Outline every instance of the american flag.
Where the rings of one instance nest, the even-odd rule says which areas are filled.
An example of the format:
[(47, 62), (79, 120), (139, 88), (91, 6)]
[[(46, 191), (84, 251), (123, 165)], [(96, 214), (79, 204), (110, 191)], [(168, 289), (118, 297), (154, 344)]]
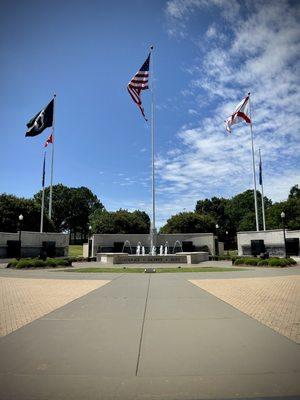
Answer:
[(144, 108), (142, 107), (141, 92), (143, 90), (149, 89), (148, 82), (149, 75), (150, 53), (148, 57), (140, 69), (134, 76), (130, 81), (127, 86), (128, 91), (133, 100), (138, 106), (140, 109), (142, 114), (146, 121), (147, 121), (146, 116), (145, 118)]

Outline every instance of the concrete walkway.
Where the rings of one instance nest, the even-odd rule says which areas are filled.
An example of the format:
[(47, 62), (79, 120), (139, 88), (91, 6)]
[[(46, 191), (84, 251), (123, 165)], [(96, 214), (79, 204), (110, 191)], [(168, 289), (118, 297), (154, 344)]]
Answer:
[(54, 279), (91, 280), (97, 279), (112, 280), (106, 285), (87, 294), (0, 339), (0, 399), (52, 399), (178, 399), (285, 398), (300, 399), (300, 349), (298, 345), (188, 281), (190, 279), (227, 279), (260, 276), (294, 275), (297, 270), (281, 270), (228, 272), (220, 273), (138, 274), (85, 274), (39, 271), (1, 271), (1, 276)]

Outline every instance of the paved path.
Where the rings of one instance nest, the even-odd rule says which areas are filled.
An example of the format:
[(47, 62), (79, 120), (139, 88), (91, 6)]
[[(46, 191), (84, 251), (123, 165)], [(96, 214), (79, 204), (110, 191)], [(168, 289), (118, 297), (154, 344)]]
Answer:
[(111, 282), (44, 316), (0, 339), (0, 399), (52, 399), (173, 399), (183, 399), (278, 398), (287, 395), (299, 400), (300, 392), (300, 350), (298, 345), (188, 281), (189, 279), (252, 278), (256, 276), (293, 276), (296, 270), (252, 271), (194, 274), (83, 274), (36, 271), (2, 271), (1, 276), (19, 277), (26, 276), (29, 280), (40, 279), (86, 280), (93, 281), (103, 279)]

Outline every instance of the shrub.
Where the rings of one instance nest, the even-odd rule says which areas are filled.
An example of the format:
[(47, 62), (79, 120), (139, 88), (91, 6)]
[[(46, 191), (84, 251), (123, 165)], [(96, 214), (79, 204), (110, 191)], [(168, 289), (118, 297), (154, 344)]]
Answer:
[(33, 267), (33, 260), (29, 259), (20, 259), (16, 265), (17, 270), (18, 269), (27, 268)]
[(7, 268), (16, 267), (17, 263), (18, 265), (18, 260), (14, 259), (15, 260), (11, 260), (7, 265)]
[(275, 267), (277, 266), (282, 267), (287, 265), (287, 261), (284, 259), (274, 258), (272, 258), (268, 260), (268, 265), (271, 267)]
[(69, 260), (66, 260), (62, 259), (60, 260), (56, 260), (57, 264), (57, 265), (62, 266), (71, 266), (71, 262), (70, 264)]
[(260, 260), (259, 262), (258, 260), (257, 266), (268, 266), (268, 260)]
[(43, 260), (39, 259), (36, 259), (32, 260), (32, 266), (36, 268), (38, 268), (45, 267), (46, 265), (46, 264)]
[(47, 258), (45, 262), (47, 267), (56, 267), (58, 265), (56, 260), (51, 258)]
[(235, 259), (233, 264), (236, 265), (240, 265), (244, 264), (244, 260), (246, 259), (243, 258), (237, 258)]
[(285, 259), (288, 265), (295, 265), (298, 263), (292, 258), (289, 258)]
[(246, 258), (244, 261), (245, 266), (246, 265), (249, 265), (256, 266), (260, 260), (256, 258)]

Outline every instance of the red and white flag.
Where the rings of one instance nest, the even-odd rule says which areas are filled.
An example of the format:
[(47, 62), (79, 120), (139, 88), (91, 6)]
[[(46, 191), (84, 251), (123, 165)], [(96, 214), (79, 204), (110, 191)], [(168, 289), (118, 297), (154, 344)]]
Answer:
[(250, 93), (248, 93), (248, 94), (238, 105), (234, 111), (234, 112), (225, 122), (226, 126), (226, 130), (230, 133), (231, 133), (231, 126), (240, 122), (244, 121), (247, 123), (251, 123), (250, 115), (249, 110), (249, 101)]
[(133, 77), (130, 81), (127, 86), (128, 91), (132, 99), (137, 105), (139, 107), (142, 114), (146, 121), (147, 121), (142, 104), (141, 96), (141, 92), (148, 89), (149, 70), (150, 58), (150, 54), (149, 54), (146, 60), (140, 69)]
[(46, 141), (44, 146), (45, 148), (49, 145), (47, 144), (53, 144), (53, 135), (51, 134)]

